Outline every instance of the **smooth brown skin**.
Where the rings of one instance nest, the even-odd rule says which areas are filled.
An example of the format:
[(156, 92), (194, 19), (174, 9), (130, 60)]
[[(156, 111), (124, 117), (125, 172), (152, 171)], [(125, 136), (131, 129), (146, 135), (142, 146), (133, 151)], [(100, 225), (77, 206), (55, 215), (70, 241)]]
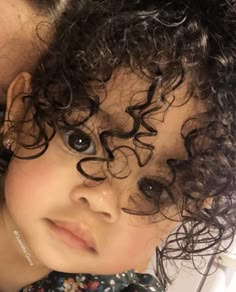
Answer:
[[(148, 218), (130, 215), (121, 211), (122, 207), (128, 207), (129, 196), (137, 192), (137, 181), (142, 177), (161, 173), (164, 177), (168, 177), (168, 168), (165, 162), (167, 157), (184, 158), (186, 153), (181, 135), (182, 124), (191, 116), (205, 110), (200, 100), (192, 98), (186, 103), (179, 107), (185, 101), (186, 89), (184, 85), (175, 92), (176, 101), (167, 111), (163, 122), (159, 121), (163, 114), (161, 110), (153, 115), (150, 121), (159, 133), (157, 137), (153, 137), (149, 140), (156, 148), (152, 161), (143, 168), (138, 167), (137, 162), (134, 156), (129, 156), (129, 165), (132, 171), (128, 178), (121, 181), (110, 178), (101, 184), (88, 187), (84, 184), (84, 178), (76, 169), (77, 162), (86, 155), (70, 150), (64, 141), (61, 134), (57, 133), (45, 154), (36, 159), (26, 161), (13, 158), (10, 163), (5, 179), (5, 201), (0, 210), (0, 236), (1, 240), (0, 251), (0, 287), (5, 292), (13, 292), (41, 278), (52, 270), (77, 273), (113, 274), (132, 268), (141, 271), (155, 250), (174, 228), (177, 223), (167, 220), (150, 224)], [(98, 129), (106, 129), (113, 121), (122, 127), (124, 122), (127, 130), (132, 126), (132, 121), (123, 110), (130, 104), (130, 97), (134, 97), (133, 102), (141, 101), (144, 97), (143, 93), (147, 90), (149, 83), (132, 73), (120, 69), (107, 84), (108, 97), (101, 105), (102, 115), (95, 115), (86, 126), (91, 135), (97, 149), (97, 155), (102, 155), (102, 150), (96, 138)], [(61, 239), (51, 235), (49, 227), (46, 223), (45, 218), (78, 224), (89, 232), (93, 237), (96, 243), (96, 252), (85, 250), (75, 250), (64, 244)], [(25, 73), (20, 75), (12, 85), (8, 93), (8, 107), (12, 104), (13, 98), (17, 96), (10, 118), (23, 112), (20, 93), (30, 90), (30, 76)], [(30, 267), (22, 253), (13, 235), (13, 230), (19, 230), (34, 263), (34, 268)], [(16, 154), (24, 157), (30, 153), (14, 144)], [(100, 168), (95, 169), (95, 165), (91, 165), (91, 171), (99, 173)], [(26, 134), (32, 129), (29, 123), (24, 130)], [(29, 137), (22, 137), (27, 145)], [(6, 121), (4, 130), (7, 131), (9, 125)], [(127, 141), (127, 145), (133, 146), (132, 141)], [(106, 117), (104, 113), (110, 113), (110, 118)], [(113, 141), (118, 144), (124, 141)], [(35, 154), (33, 149), (30, 154)]]
[[(31, 1), (21, 0), (1, 0), (0, 3), (0, 103), (5, 103), (5, 94), (10, 83), (21, 71), (31, 71), (42, 52), (46, 49), (48, 43), (53, 33), (53, 21), (56, 14), (51, 13), (48, 16), (44, 11), (39, 11), (28, 3)], [(46, 42), (44, 43), (38, 38), (37, 33)]]

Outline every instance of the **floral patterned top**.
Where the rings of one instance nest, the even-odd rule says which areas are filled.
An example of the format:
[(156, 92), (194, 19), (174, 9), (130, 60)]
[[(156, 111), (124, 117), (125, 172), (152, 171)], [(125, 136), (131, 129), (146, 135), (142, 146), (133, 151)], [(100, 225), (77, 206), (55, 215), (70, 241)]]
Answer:
[(20, 290), (19, 292), (96, 292), (116, 292), (120, 291), (125, 292), (164, 292), (158, 285), (156, 279), (152, 276), (148, 274), (142, 274), (136, 273), (132, 270), (124, 273), (113, 275), (105, 276), (99, 275), (99, 276), (87, 274), (71, 274), (55, 272), (50, 273), (48, 276), (39, 281)]

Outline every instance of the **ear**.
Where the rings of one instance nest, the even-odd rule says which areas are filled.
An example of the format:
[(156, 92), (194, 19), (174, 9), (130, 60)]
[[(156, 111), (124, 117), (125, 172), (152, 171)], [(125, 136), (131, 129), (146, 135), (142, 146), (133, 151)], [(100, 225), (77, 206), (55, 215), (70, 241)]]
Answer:
[(12, 121), (17, 120), (23, 117), (25, 105), (22, 99), (25, 96), (29, 95), (31, 92), (31, 76), (28, 72), (23, 72), (18, 75), (10, 85), (7, 94), (6, 106), (5, 119), (3, 130), (5, 134), (9, 129), (12, 124)]

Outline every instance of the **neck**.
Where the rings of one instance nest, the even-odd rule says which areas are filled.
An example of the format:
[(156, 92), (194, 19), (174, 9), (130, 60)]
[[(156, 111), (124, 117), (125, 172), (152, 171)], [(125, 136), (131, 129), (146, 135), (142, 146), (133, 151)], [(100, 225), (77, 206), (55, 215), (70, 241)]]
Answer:
[(0, 277), (0, 291), (9, 292), (18, 291), (22, 288), (32, 283), (33, 283), (47, 275), (50, 271), (48, 268), (38, 262), (36, 258), (28, 247), (26, 246), (22, 237), (16, 226), (11, 219), (4, 204), (0, 211), (0, 236), (1, 240), (0, 245), (0, 268), (1, 272)]

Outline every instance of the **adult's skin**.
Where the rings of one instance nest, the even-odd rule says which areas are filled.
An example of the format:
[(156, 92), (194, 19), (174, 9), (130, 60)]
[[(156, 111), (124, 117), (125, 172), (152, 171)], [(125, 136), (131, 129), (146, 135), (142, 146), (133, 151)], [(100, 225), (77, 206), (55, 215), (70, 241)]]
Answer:
[[(63, 9), (66, 4), (67, 0), (5, 0), (1, 0), (0, 3), (0, 82), (0, 102), (2, 105), (5, 101), (5, 94), (10, 83), (18, 74), (19, 72), (26, 71), (30, 72), (36, 63), (39, 56), (47, 46), (53, 34), (53, 25), (55, 18), (59, 17)], [(42, 38), (45, 42), (39, 39)]]

